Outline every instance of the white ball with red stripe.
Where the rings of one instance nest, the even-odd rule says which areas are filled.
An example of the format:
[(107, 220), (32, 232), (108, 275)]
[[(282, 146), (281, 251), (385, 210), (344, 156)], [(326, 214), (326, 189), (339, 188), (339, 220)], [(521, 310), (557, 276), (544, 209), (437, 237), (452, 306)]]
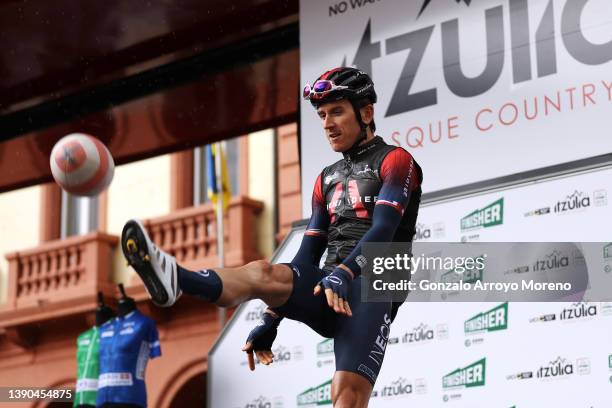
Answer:
[(51, 172), (56, 182), (66, 191), (73, 194), (83, 196), (95, 196), (108, 187), (112, 180), (114, 173), (114, 161), (109, 151), (104, 144), (97, 139), (89, 135), (81, 133), (72, 133), (59, 140), (52, 149), (50, 160)]

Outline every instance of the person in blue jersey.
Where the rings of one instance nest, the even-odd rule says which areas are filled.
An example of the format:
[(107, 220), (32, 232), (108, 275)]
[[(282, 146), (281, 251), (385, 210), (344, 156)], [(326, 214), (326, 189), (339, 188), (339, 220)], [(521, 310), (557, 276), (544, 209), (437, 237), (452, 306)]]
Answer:
[(96, 407), (109, 408), (147, 408), (147, 398), (145, 380), (145, 372), (148, 360), (161, 356), (161, 350), (157, 328), (154, 321), (140, 312), (137, 308), (133, 299), (126, 297), (125, 292), (118, 304), (118, 316), (100, 327), (99, 364), (98, 388), (96, 402)]
[[(332, 401), (335, 407), (365, 407), (381, 367), (390, 326), (401, 303), (391, 302), (362, 302), (360, 298), (361, 270), (363, 263), (362, 246), (374, 242), (411, 242), (416, 232), (415, 228), (421, 194), (422, 170), (407, 150), (386, 144), (381, 137), (375, 136), (374, 107), (377, 97), (372, 80), (366, 73), (354, 68), (341, 67), (324, 72), (312, 85), (304, 88), (303, 97), (311, 102), (317, 113), (329, 144), (334, 151), (342, 154), (342, 159), (324, 169), (317, 177), (312, 197), (312, 214), (298, 252), (290, 263), (273, 265), (264, 260), (254, 261), (242, 267), (210, 269), (192, 272), (180, 266), (173, 257), (161, 250), (150, 240), (144, 227), (136, 220), (129, 220), (124, 227), (121, 240), (124, 255), (142, 279), (153, 301), (160, 306), (171, 306), (182, 293), (198, 296), (223, 307), (233, 306), (251, 299), (261, 299), (269, 306), (260, 323), (249, 335), (243, 350), (247, 352), (250, 368), (254, 368), (253, 350), (262, 364), (269, 364), (273, 359), (271, 349), (281, 318), (295, 319), (306, 324), (322, 336), (334, 339), (336, 370), (332, 382)], [(319, 268), (320, 260), (326, 248), (328, 252), (323, 268)]]

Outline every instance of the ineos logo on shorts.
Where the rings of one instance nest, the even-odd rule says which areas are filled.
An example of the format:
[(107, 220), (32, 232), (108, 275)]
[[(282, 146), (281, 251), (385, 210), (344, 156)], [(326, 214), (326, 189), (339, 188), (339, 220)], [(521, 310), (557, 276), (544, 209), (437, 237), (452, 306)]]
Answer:
[(336, 276), (327, 276), (325, 279), (329, 281), (338, 285), (342, 285), (342, 280)]

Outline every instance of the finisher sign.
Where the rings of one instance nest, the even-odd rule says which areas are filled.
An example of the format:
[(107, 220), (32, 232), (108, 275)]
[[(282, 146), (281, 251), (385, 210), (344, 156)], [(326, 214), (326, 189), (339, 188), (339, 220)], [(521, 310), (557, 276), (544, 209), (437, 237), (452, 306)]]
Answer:
[[(388, 143), (406, 148), (425, 169), (425, 193), (612, 152), (612, 141), (607, 134), (607, 118), (612, 105), (612, 11), (607, 0), (475, 0), (458, 2), (454, 0), (317, 0), (300, 2), (301, 77), (303, 83), (311, 82), (326, 69), (342, 65), (352, 65), (372, 75), (379, 97), (375, 112), (377, 131)], [(308, 101), (302, 101), (302, 180), (305, 191), (310, 191), (318, 172), (341, 157), (327, 148), (321, 124)], [(310, 214), (310, 194), (303, 194), (304, 215)]]

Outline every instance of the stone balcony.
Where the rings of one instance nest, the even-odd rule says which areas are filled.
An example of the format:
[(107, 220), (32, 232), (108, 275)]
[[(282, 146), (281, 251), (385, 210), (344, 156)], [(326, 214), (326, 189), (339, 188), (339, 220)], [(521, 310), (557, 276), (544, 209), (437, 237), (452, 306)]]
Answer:
[[(36, 343), (34, 333), (51, 320), (65, 319), (85, 321), (84, 316), (90, 319), (97, 304), (97, 294), (100, 290), (107, 298), (115, 298), (117, 290), (112, 269), (114, 251), (120, 251), (118, 237), (100, 232), (44, 243), (35, 248), (20, 251), (6, 255), (9, 263), (7, 302), (0, 306), (0, 329), (4, 329), (13, 343), (25, 347)], [(212, 204), (208, 203), (203, 205), (181, 209), (164, 216), (143, 221), (153, 240), (162, 248), (176, 257), (187, 268), (195, 269), (218, 266), (216, 217)], [(263, 203), (244, 197), (235, 197), (230, 202), (225, 217), (225, 265), (236, 266), (261, 257), (256, 248), (255, 231), (256, 216), (263, 208)], [(128, 294), (138, 301), (144, 301), (147, 297), (139, 279), (134, 279), (135, 285), (129, 287)]]
[[(212, 204), (208, 203), (203, 205), (177, 210), (168, 215), (143, 221), (152, 240), (163, 249), (176, 257), (178, 261), (188, 269), (212, 268), (220, 264), (217, 252), (217, 227), (216, 216)], [(255, 240), (255, 217), (263, 208), (263, 203), (242, 196), (233, 198), (228, 205), (224, 220), (225, 266), (237, 266), (262, 257), (256, 249)]]

